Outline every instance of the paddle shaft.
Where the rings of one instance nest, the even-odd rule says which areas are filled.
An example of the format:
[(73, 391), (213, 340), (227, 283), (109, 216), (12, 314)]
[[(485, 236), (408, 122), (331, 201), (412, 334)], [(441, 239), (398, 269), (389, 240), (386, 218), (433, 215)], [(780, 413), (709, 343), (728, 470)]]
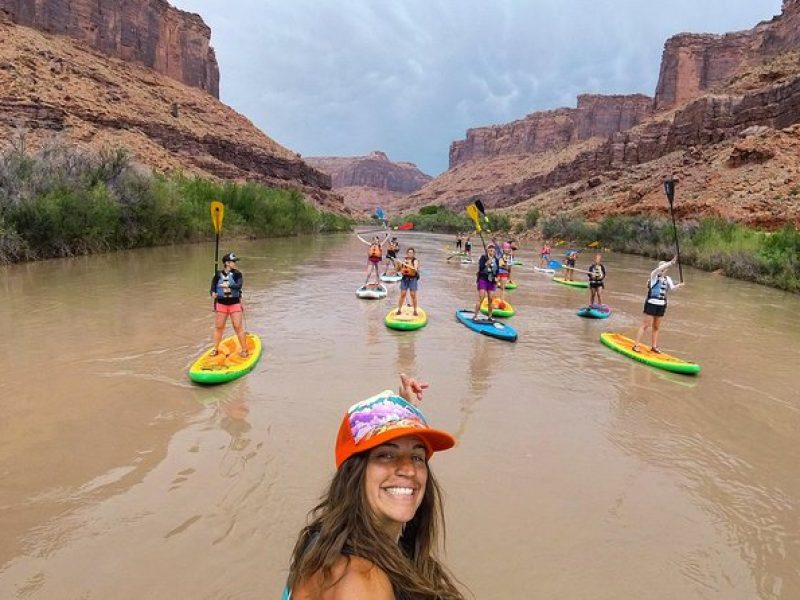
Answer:
[(683, 282), (682, 269), (680, 258), (680, 254), (676, 223), (674, 213), (673, 206), (676, 180), (671, 174), (664, 182), (665, 193), (668, 199), (670, 213), (673, 226), (673, 231), (676, 248), (676, 253), (679, 270), (679, 278), (681, 283)]

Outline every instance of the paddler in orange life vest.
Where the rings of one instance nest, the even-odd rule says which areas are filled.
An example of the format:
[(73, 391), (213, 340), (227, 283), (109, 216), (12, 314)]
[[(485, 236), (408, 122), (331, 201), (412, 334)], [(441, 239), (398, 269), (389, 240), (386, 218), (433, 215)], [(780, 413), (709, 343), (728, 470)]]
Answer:
[(215, 328), (213, 336), (214, 347), (210, 354), (212, 356), (219, 354), (219, 345), (222, 339), (227, 319), (229, 315), (240, 344), (240, 356), (246, 358), (248, 354), (246, 339), (246, 334), (242, 325), (243, 309), (241, 301), (243, 282), (243, 274), (235, 268), (239, 259), (233, 252), (225, 254), (222, 258), (223, 269), (216, 272), (211, 282), (210, 295), (214, 298), (215, 322)]
[(415, 248), (409, 247), (406, 252), (406, 255), (399, 270), (402, 276), (400, 284), (400, 294), (396, 314), (400, 315), (408, 291), (410, 293), (414, 316), (418, 316), (418, 305), (417, 296), (419, 276), (419, 261), (415, 256)]
[[(383, 246), (388, 242), (390, 234), (387, 232), (382, 241), (378, 235), (373, 236), (372, 241), (367, 241), (359, 235), (356, 235), (360, 241), (369, 246), (367, 261), (367, 269), (364, 287), (376, 287), (380, 285), (380, 278), (379, 267), (383, 259)], [(370, 276), (374, 273), (375, 279), (375, 284), (369, 284)]]

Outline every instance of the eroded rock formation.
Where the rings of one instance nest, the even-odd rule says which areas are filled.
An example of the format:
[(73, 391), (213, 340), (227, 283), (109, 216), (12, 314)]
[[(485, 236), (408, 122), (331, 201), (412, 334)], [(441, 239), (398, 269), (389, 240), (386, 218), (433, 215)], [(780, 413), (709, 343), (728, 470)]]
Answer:
[(368, 156), (346, 157), (305, 157), (308, 164), (331, 176), (333, 188), (344, 196), (346, 204), (355, 210), (369, 211), (379, 206), (388, 207), (397, 199), (405, 195), (416, 191), (430, 181), (432, 177), (420, 171), (412, 162), (393, 162), (382, 151), (373, 151)]
[(450, 149), (449, 167), (453, 168), (467, 162), (500, 155), (533, 154), (563, 149), (570, 144), (597, 136), (604, 137), (633, 127), (653, 113), (653, 99), (642, 94), (626, 95), (604, 95), (586, 94), (578, 97), (577, 109), (566, 108), (533, 113), (520, 120), (504, 125), (468, 129), (466, 139), (453, 142)]
[(121, 2), (117, 0), (0, 0), (0, 14), (15, 23), (37, 28), (46, 32), (68, 36), (107, 55), (142, 64), (185, 84), (205, 90), (215, 97), (219, 97), (219, 70), (214, 51), (210, 44), (211, 31), (199, 15), (178, 10), (163, 0), (141, 0)]
[(188, 86), (137, 63), (108, 57), (88, 49), (69, 37), (46, 34), (35, 29), (0, 21), (0, 140), (9, 139), (15, 129), (26, 128), (29, 143), (34, 146), (46, 143), (56, 134), (70, 142), (98, 149), (122, 146), (128, 148), (138, 161), (160, 171), (175, 171), (225, 179), (252, 180), (279, 187), (296, 187), (323, 207), (345, 211), (341, 196), (331, 191), (331, 177), (306, 164), (297, 154), (273, 141), (247, 119), (202, 90)]

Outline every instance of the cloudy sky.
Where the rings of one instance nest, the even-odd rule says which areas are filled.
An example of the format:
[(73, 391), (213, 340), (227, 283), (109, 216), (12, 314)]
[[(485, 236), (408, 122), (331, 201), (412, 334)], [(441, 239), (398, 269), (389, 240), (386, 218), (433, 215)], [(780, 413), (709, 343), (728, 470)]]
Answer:
[(537, 110), (575, 105), (578, 93), (654, 93), (663, 44), (668, 36), (681, 31), (722, 33), (747, 28), (780, 12), (780, 0), (521, 0), (171, 0), (177, 7), (201, 14), (212, 29), (212, 40), (221, 68), (221, 98), (279, 142), (305, 156), (353, 156), (383, 149), (392, 159), (415, 162), (422, 170), (434, 176), (446, 169), (450, 142), (464, 137), (467, 128), (513, 121)]

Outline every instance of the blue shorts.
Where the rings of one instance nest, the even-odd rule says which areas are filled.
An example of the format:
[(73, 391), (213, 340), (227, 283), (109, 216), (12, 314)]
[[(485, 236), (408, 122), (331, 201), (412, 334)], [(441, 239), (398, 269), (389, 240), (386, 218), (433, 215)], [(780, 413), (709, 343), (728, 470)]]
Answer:
[(416, 277), (410, 278), (403, 277), (400, 282), (400, 290), (403, 291), (409, 290), (415, 292), (418, 290), (418, 280)]

